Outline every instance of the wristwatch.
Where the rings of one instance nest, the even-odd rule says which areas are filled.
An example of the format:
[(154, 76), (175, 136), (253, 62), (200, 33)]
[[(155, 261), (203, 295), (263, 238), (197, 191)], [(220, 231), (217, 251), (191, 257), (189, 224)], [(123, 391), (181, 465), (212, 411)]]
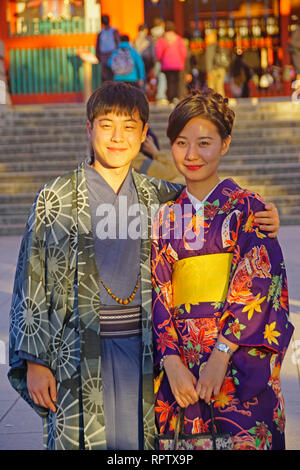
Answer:
[(215, 348), (222, 352), (223, 352), (231, 356), (233, 353), (233, 352), (229, 347), (228, 345), (222, 342), (217, 342), (215, 346)]

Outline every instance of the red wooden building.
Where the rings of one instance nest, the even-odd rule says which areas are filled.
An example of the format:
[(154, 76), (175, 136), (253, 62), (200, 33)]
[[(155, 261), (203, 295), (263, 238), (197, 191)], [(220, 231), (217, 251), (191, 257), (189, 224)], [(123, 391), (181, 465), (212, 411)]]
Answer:
[[(253, 84), (252, 95), (290, 95), (293, 78), (293, 69), (288, 47), (290, 34), (294, 24), (300, 16), (300, 0), (113, 0), (0, 0), (0, 38), (4, 41), (6, 49), (5, 63), (12, 103), (76, 102), (83, 100), (83, 69), (78, 50), (84, 48), (94, 53), (97, 33), (100, 29), (100, 13), (110, 14), (111, 24), (134, 39), (139, 25), (146, 22), (151, 28), (156, 17), (174, 20), (178, 32), (188, 38), (190, 47), (194, 54), (200, 58), (204, 48), (203, 39), (206, 30), (213, 27), (217, 28), (219, 41), (229, 48), (241, 48), (257, 59), (265, 69), (274, 69), (277, 74), (272, 86), (263, 90)], [(97, 63), (93, 68), (93, 88), (100, 85), (100, 68)]]

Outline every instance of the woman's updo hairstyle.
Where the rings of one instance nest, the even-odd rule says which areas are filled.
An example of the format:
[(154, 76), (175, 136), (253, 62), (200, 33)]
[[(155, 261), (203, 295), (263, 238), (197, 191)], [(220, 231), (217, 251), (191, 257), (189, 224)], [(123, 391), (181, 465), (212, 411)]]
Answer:
[(224, 140), (231, 135), (235, 114), (233, 110), (228, 107), (228, 99), (210, 89), (205, 90), (194, 90), (179, 102), (170, 115), (167, 130), (167, 135), (172, 145), (182, 130), (191, 119), (198, 117), (209, 120), (215, 125), (222, 140)]

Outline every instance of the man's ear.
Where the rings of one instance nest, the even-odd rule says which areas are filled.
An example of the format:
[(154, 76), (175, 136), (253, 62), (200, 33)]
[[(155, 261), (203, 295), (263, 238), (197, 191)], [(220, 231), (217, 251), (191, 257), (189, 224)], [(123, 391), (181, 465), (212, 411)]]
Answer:
[(142, 133), (142, 143), (144, 142), (147, 136), (147, 134), (149, 127), (148, 123), (147, 122), (144, 126)]
[(86, 127), (88, 135), (88, 137), (91, 137), (91, 133), (93, 125), (92, 124), (88, 119), (86, 122)]
[(229, 135), (224, 141), (223, 139), (222, 146), (221, 156), (223, 156), (228, 152), (231, 142), (231, 136)]

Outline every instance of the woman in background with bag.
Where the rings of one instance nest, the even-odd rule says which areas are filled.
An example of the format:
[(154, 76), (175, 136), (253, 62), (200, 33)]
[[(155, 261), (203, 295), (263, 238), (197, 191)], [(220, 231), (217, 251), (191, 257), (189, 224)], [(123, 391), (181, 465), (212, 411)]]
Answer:
[[(280, 368), (293, 331), (289, 318), (286, 271), (278, 239), (270, 239), (254, 220), (254, 212), (263, 210), (264, 203), (260, 196), (241, 188), (231, 179), (220, 180), (217, 173), (220, 162), (229, 149), (235, 113), (228, 107), (228, 100), (209, 89), (203, 92), (195, 91), (181, 101), (170, 115), (167, 131), (176, 167), (186, 180), (186, 187), (176, 202), (169, 202), (160, 208), (153, 225), (152, 262), (154, 355), (156, 401), (155, 405), (157, 429), (160, 434), (160, 449), (174, 448), (174, 434), (180, 410), (184, 409), (184, 434), (193, 435), (212, 433), (210, 402), (219, 433), (232, 436), (233, 449), (273, 450), (285, 448), (284, 430), (285, 426), (284, 402), (279, 378)], [(197, 440), (181, 436), (178, 449), (204, 449), (206, 440)]]

